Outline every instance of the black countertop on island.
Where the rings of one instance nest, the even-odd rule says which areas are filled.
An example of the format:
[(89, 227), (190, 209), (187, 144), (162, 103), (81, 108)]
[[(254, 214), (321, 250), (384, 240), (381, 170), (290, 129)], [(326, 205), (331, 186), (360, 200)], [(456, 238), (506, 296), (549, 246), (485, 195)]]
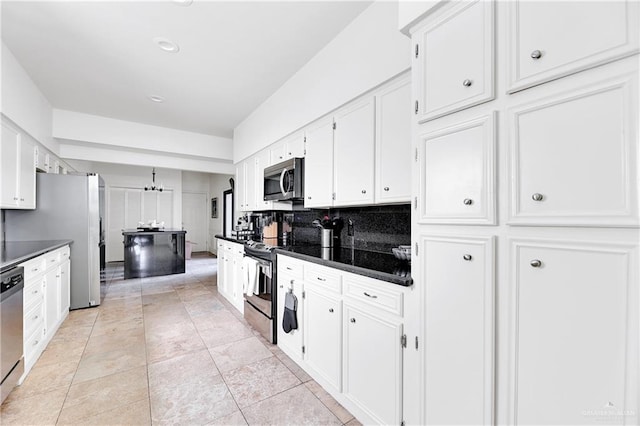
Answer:
[(186, 231), (181, 229), (163, 228), (157, 229), (124, 229), (122, 232), (123, 235), (127, 235), (134, 234), (138, 235), (143, 234), (151, 234), (174, 233), (186, 233)]
[(324, 249), (318, 245), (302, 245), (276, 249), (276, 253), (288, 256), (357, 274), (404, 286), (411, 286), (413, 282), (411, 275), (411, 267), (409, 263), (399, 260), (391, 253), (385, 253), (346, 248), (338, 248)]
[(74, 240), (43, 240), (39, 241), (9, 241), (2, 243), (0, 254), (0, 270), (3, 271), (36, 257), (64, 246), (72, 244)]

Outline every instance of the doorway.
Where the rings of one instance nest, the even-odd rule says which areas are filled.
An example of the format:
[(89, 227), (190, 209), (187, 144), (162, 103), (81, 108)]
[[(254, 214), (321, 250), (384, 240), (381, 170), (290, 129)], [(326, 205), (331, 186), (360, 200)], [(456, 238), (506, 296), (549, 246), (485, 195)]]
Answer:
[(199, 193), (183, 192), (182, 197), (182, 212), (183, 228), (187, 231), (186, 240), (195, 244), (192, 251), (208, 251), (208, 245), (207, 215), (208, 207), (208, 196), (204, 193)]

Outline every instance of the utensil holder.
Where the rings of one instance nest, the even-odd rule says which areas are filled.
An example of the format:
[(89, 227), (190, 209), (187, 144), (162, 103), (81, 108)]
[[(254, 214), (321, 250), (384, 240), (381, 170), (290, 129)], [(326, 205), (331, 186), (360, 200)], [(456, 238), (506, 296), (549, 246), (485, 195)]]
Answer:
[(321, 247), (326, 248), (328, 248), (333, 247), (333, 230), (331, 229), (322, 229), (321, 232)]

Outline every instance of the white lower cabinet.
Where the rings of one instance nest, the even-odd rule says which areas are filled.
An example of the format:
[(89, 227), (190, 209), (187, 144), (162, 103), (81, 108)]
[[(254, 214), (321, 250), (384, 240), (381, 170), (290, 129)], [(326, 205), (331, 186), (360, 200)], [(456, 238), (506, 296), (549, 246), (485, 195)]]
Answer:
[(342, 360), (341, 342), (342, 328), (342, 302), (338, 297), (326, 295), (323, 291), (307, 284), (305, 292), (305, 344), (306, 362), (315, 372), (323, 377), (327, 383), (340, 392), (342, 388), (341, 384)]
[(380, 424), (399, 424), (403, 421), (401, 415), (402, 375), (402, 351), (401, 342), (403, 326), (400, 320), (386, 318), (378, 312), (361, 308), (346, 301), (344, 305), (343, 338), (343, 350), (344, 364), (343, 375), (344, 383), (343, 392), (345, 396), (367, 412), (373, 421)]
[(24, 274), (25, 284), (23, 302), (23, 347), (25, 363), (25, 371), (19, 382), (23, 381), (62, 323), (68, 315), (70, 302), (70, 251), (69, 246), (65, 246), (27, 261), (19, 265), (24, 268)]
[(638, 270), (638, 246), (633, 245), (512, 239), (511, 244), (512, 283), (514, 287), (510, 323), (512, 332), (511, 347), (510, 379), (513, 390), (511, 397), (510, 424), (596, 424), (637, 420), (638, 383), (635, 379), (638, 366), (638, 286), (635, 277)]
[[(403, 343), (405, 339), (403, 333), (403, 303), (407, 288), (393, 284), (278, 254), (278, 346), (295, 361), (329, 393), (363, 423), (392, 424), (402, 424)], [(284, 296), (291, 287), (298, 298), (298, 332), (286, 334), (281, 328)]]
[(244, 312), (243, 280), (244, 268), (243, 260), (244, 252), (244, 246), (241, 244), (219, 239), (217, 244), (218, 252), (218, 278), (217, 282), (218, 292), (234, 306), (239, 312)]
[(425, 424), (493, 424), (494, 345), (493, 341), (494, 281), (493, 238), (435, 236), (429, 235), (421, 237), (421, 248), (425, 251), (421, 274), (425, 287), (424, 297), (425, 361), (425, 395), (423, 404), (426, 408)]

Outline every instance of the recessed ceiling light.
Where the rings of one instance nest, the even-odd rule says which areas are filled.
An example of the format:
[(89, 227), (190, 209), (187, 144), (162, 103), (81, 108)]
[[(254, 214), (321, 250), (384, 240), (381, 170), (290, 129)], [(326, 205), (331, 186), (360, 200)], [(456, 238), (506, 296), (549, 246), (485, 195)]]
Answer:
[(161, 49), (168, 52), (175, 53), (179, 52), (180, 48), (177, 44), (165, 38), (161, 37), (157, 37), (152, 40), (161, 48)]
[(178, 5), (185, 7), (189, 6), (192, 4), (193, 0), (174, 0), (172, 1)]
[(155, 96), (149, 96), (149, 99), (154, 102), (159, 103), (161, 103), (165, 101), (165, 98), (160, 96)]

